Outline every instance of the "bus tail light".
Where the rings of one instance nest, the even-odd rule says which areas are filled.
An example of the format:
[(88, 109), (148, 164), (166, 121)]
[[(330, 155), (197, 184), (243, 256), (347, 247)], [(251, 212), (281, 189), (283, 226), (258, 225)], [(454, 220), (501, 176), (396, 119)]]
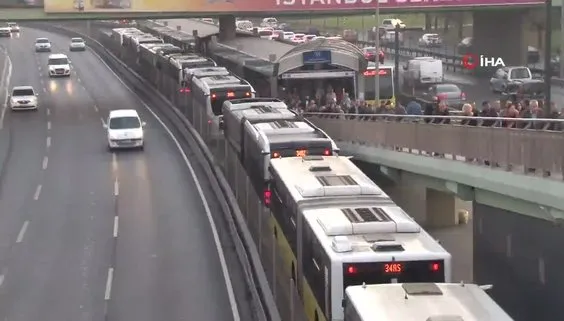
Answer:
[(267, 207), (268, 206), (271, 204), (271, 199), (272, 193), (269, 189), (265, 189), (263, 195), (264, 199), (264, 203)]
[(357, 268), (353, 265), (349, 265), (346, 270), (346, 273), (349, 274), (356, 274), (357, 272)]
[(430, 265), (430, 270), (433, 272), (439, 272), (441, 269), (441, 264), (436, 262), (435, 262)]
[(247, 97), (251, 97), (251, 93), (250, 92), (246, 92), (245, 95)]
[(331, 154), (331, 150), (329, 149), (325, 149), (323, 153), (325, 157), (326, 156), (330, 156)]

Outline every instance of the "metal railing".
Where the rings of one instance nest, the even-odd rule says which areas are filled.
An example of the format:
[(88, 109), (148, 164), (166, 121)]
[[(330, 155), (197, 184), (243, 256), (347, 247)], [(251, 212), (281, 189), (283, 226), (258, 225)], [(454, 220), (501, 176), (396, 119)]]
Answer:
[[(528, 119), (449, 116), (372, 115), (360, 114), (347, 114), (305, 113), (304, 115), (338, 142), (348, 142), (365, 146), (382, 148), (432, 157), (445, 158), (494, 167), (526, 174), (537, 174), (556, 177), (564, 173), (564, 132), (550, 129), (564, 126), (564, 119)], [(525, 128), (509, 128), (500, 126), (511, 122)], [(489, 121), (488, 126), (482, 126)], [(473, 125), (468, 125), (472, 121)]]

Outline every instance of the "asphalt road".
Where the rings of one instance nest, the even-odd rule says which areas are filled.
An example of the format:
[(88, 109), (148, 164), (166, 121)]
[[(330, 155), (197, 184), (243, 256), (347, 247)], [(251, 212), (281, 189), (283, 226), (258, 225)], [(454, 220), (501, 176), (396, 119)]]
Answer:
[[(5, 40), (13, 65), (12, 85), (31, 85), (39, 91), (40, 110), (36, 112), (7, 113), (7, 119), (13, 127), (13, 150), (2, 185), (0, 201), (0, 320), (20, 321), (103, 320), (235, 320), (232, 309), (232, 303), (204, 203), (200, 197), (193, 173), (189, 171), (174, 142), (160, 123), (124, 85), (89, 51), (68, 53), (68, 38), (46, 32), (23, 28), (20, 38)], [(110, 109), (135, 108), (147, 123), (145, 152), (107, 153), (102, 124)], [(67, 52), (73, 64), (72, 76), (67, 79), (48, 79), (46, 64), (48, 53), (35, 54), (33, 44), (36, 37), (49, 37), (53, 44), (53, 52)], [(216, 205), (210, 204), (211, 211), (217, 211)]]

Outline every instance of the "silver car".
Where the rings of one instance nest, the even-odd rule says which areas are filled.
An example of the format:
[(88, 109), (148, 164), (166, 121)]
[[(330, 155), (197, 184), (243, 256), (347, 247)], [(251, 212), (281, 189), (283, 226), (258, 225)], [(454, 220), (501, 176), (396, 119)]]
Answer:
[(532, 73), (528, 67), (521, 66), (517, 67), (511, 67), (507, 66), (498, 69), (494, 74), (490, 80), (490, 87), (493, 92), (504, 92), (509, 84), (518, 81), (527, 81), (533, 79)]
[(69, 46), (69, 50), (72, 51), (83, 51), (86, 49), (86, 45), (84, 39), (80, 38), (76, 37), (78, 38), (71, 38), (71, 42)]

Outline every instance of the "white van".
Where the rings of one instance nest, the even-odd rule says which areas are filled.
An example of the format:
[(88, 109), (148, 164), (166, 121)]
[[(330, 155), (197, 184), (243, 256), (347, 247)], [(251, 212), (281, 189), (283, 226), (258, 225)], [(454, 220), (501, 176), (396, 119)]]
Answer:
[(66, 54), (53, 54), (49, 55), (48, 60), (48, 65), (49, 77), (70, 77), (70, 71), (71, 67), (70, 66), (71, 62)]
[(442, 83), (444, 80), (443, 64), (442, 60), (437, 59), (430, 57), (418, 57), (408, 61), (404, 68), (404, 84), (411, 84), (416, 87), (421, 86), (429, 86), (427, 85)]
[(143, 128), (146, 124), (142, 122), (136, 110), (130, 109), (120, 109), (111, 111), (104, 126), (107, 130), (108, 149), (111, 151), (120, 148), (133, 148), (144, 149), (144, 133)]

